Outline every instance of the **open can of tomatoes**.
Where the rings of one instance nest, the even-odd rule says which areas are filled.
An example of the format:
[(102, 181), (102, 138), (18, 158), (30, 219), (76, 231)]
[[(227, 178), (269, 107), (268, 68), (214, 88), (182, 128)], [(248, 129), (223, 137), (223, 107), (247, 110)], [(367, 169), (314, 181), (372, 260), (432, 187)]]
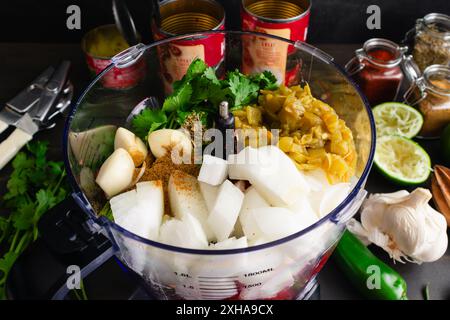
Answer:
[[(215, 30), (224, 30), (225, 22), (225, 12), (222, 6), (217, 2), (213, 0), (199, 0), (195, 1), (187, 0), (166, 0), (161, 2), (159, 10), (161, 16), (152, 20), (152, 29), (155, 40), (159, 40), (173, 36), (188, 33)], [(201, 35), (177, 41), (164, 46), (158, 47), (158, 51), (163, 82), (166, 93), (171, 93), (173, 82), (180, 80), (185, 73), (192, 61), (197, 58), (202, 59), (207, 65), (212, 67), (219, 71), (219, 76), (223, 66), (225, 49), (225, 38), (223, 34), (218, 34), (203, 36)]]
[[(251, 31), (269, 34), (285, 38), (294, 41), (305, 41), (308, 31), (311, 2), (310, 0), (242, 0), (241, 15), (242, 30), (247, 31)], [(245, 36), (243, 51), (243, 71), (248, 74), (257, 73), (264, 69), (269, 69), (278, 78), (279, 82), (288, 85), (292, 85), (295, 81), (301, 67), (294, 57), (294, 47), (280, 41), (263, 37), (249, 36)]]
[[(98, 27), (88, 32), (82, 39), (82, 48), (85, 54), (89, 70), (95, 75), (99, 73), (112, 63), (112, 57), (130, 47), (115, 25), (111, 24)], [(127, 89), (135, 86), (145, 77), (145, 61), (142, 57), (131, 64), (123, 68), (114, 67), (112, 70), (104, 75), (101, 80), (104, 87), (114, 89)]]

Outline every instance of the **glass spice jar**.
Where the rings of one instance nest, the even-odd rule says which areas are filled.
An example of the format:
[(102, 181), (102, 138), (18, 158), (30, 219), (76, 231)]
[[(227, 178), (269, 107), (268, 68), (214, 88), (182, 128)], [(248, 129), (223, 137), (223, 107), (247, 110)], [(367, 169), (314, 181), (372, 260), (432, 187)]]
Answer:
[(375, 38), (369, 40), (364, 43), (363, 47), (355, 51), (355, 56), (346, 64), (345, 69), (358, 85), (368, 99), (369, 103), (373, 106), (383, 102), (393, 101), (397, 98), (404, 76), (403, 66), (405, 59), (405, 53), (409, 47), (402, 47), (395, 43), (385, 39)]
[(446, 65), (450, 65), (450, 16), (443, 14), (435, 13), (431, 13), (422, 18), (417, 20), (415, 28), (409, 31), (407, 34), (405, 42), (413, 43), (413, 48), (412, 52), (414, 60), (422, 72), (429, 66), (435, 64)]
[(433, 65), (426, 68), (421, 77), (416, 79), (404, 96), (405, 102), (419, 110), (422, 114), (424, 118), (424, 123), (418, 137), (427, 138), (438, 138), (445, 126), (450, 123), (450, 67), (441, 65)]

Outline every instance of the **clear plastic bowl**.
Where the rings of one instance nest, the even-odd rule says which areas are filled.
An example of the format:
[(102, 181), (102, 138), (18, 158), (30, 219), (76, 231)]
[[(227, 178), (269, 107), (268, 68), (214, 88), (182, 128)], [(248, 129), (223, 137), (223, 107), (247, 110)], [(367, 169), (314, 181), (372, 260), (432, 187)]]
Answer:
[[(246, 32), (218, 31), (181, 36), (157, 42), (147, 46), (140, 45), (113, 59), (113, 63), (104, 70), (87, 88), (73, 108), (67, 121), (64, 138), (66, 167), (74, 189), (74, 197), (91, 219), (112, 241), (118, 258), (143, 278), (145, 284), (155, 297), (162, 299), (297, 299), (306, 297), (318, 273), (331, 254), (345, 228), (345, 223), (357, 212), (366, 194), (364, 186), (372, 164), (375, 142), (375, 130), (373, 116), (363, 95), (330, 56), (312, 46), (302, 42), (293, 42), (274, 36)], [(242, 68), (243, 40), (265, 37), (271, 43), (279, 44), (289, 52), (287, 67), (295, 70), (294, 83), (308, 82), (312, 89), (313, 95), (329, 103), (352, 130), (358, 155), (357, 180), (351, 192), (343, 202), (326, 216), (306, 229), (279, 240), (247, 248), (228, 250), (198, 250), (175, 247), (139, 237), (103, 217), (98, 218), (97, 213), (103, 203), (93, 187), (95, 174), (104, 159), (112, 152), (114, 135), (117, 126), (122, 126), (133, 107), (149, 95), (164, 99), (164, 91), (161, 78), (159, 54), (163, 47), (185, 39), (198, 39), (212, 35), (224, 37), (225, 43), (224, 59), (217, 72)], [(104, 87), (102, 82), (105, 77), (111, 77), (118, 66), (124, 68), (131, 66), (141, 67), (143, 76), (134, 87), (124, 90), (116, 90)]]

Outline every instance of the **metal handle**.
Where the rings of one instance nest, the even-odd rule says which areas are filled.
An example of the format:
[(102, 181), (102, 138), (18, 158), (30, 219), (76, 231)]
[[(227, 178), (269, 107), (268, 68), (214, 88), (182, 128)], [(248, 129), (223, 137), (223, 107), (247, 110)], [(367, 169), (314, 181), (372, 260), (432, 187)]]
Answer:
[(0, 144), (0, 170), (13, 158), (24, 145), (32, 139), (32, 135), (29, 134), (22, 130), (18, 128), (13, 131), (9, 137)]
[(48, 113), (66, 84), (67, 80), (68, 73), (70, 66), (70, 61), (63, 61), (59, 66), (50, 79), (46, 85), (43, 93), (41, 96), (35, 113), (33, 113), (33, 118), (40, 121), (40, 122), (44, 122)]
[(349, 76), (352, 76), (364, 69), (365, 65), (361, 62), (365, 59), (366, 55), (363, 49), (359, 49), (355, 51), (355, 57), (354, 57), (349, 61), (348, 61), (344, 67), (347, 72)]
[[(403, 97), (403, 103), (405, 103), (411, 106), (415, 106), (416, 105), (426, 98), (427, 94), (423, 81), (423, 78), (419, 78), (410, 86), (404, 94)], [(420, 95), (417, 99), (413, 100), (410, 99), (413, 98), (414, 92), (414, 91), (417, 87), (420, 91)]]

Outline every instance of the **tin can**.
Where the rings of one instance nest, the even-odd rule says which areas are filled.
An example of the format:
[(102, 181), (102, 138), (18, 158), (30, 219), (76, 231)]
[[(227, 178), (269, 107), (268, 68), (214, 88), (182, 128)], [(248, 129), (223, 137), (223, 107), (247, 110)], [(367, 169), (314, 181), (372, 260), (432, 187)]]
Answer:
[[(95, 75), (99, 74), (103, 70), (112, 63), (111, 58), (129, 47), (128, 43), (124, 39), (115, 25), (105, 25), (96, 28), (90, 31), (83, 37), (81, 45), (86, 57), (87, 64), (90, 71)], [(134, 63), (124, 68), (119, 68), (115, 67), (107, 73), (101, 78), (101, 82), (104, 87), (114, 89), (127, 89), (135, 86), (145, 77), (145, 60), (141, 58)]]
[[(242, 0), (241, 15), (242, 30), (247, 31), (252, 31), (274, 35), (294, 41), (305, 41), (307, 36), (311, 4), (311, 0)], [(295, 48), (287, 43), (263, 37), (245, 36), (243, 40), (243, 71), (248, 74), (260, 72), (268, 69), (272, 71), (280, 83), (284, 83), (290, 85), (296, 82), (300, 69), (299, 61), (293, 55)]]
[[(160, 3), (160, 22), (158, 26), (155, 19), (152, 22), (152, 29), (155, 40), (159, 40), (173, 36), (188, 33), (215, 30), (224, 30), (225, 24), (225, 12), (222, 6), (217, 2), (213, 0), (166, 0)], [(164, 84), (165, 93), (172, 93), (172, 83), (181, 79), (186, 72), (190, 64), (194, 59), (199, 58), (203, 60), (209, 66), (213, 67), (217, 70), (223, 69), (224, 56), (225, 52), (225, 38), (224, 34), (213, 34), (215, 35), (201, 36), (184, 39), (165, 46), (158, 48), (162, 79)]]

